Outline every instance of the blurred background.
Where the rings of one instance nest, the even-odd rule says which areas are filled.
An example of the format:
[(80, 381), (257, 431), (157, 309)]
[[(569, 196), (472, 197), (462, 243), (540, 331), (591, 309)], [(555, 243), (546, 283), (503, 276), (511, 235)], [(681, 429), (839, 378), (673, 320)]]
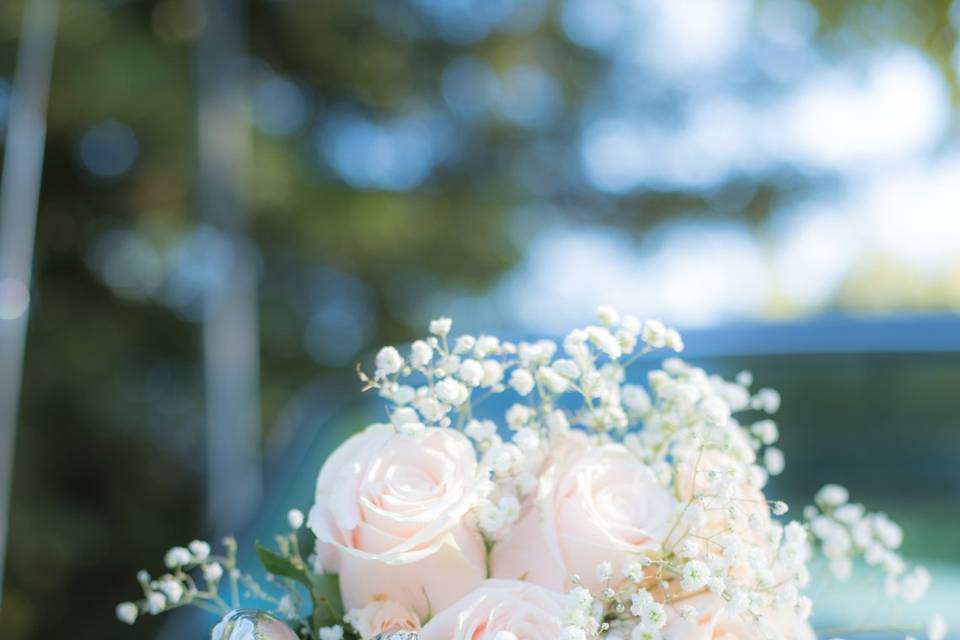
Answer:
[(829, 590), (820, 601), (819, 622), (885, 623), (904, 613), (917, 620), (938, 607), (959, 628), (960, 570), (960, 316), (960, 145), (958, 139), (960, 1), (920, 0), (6, 0), (0, 3), (0, 130), (4, 160), (0, 221), (0, 500), (9, 495), (0, 631), (3, 639), (201, 637), (206, 618), (170, 616), (125, 628), (114, 620), (113, 604), (137, 595), (136, 570), (159, 571), (167, 547), (230, 532), (268, 540), (290, 506), (307, 507), (322, 457), (348, 433), (379, 414), (352, 372), (380, 345), (421, 336), (430, 317), (450, 314), (458, 330), (560, 336), (603, 303), (682, 327), (691, 359), (726, 375), (749, 367), (760, 385), (777, 387), (785, 397), (780, 422), (789, 466), (775, 488), (799, 507), (824, 482), (835, 481), (906, 526), (906, 555), (929, 564), (936, 582), (930, 607), (892, 612), (868, 589)]

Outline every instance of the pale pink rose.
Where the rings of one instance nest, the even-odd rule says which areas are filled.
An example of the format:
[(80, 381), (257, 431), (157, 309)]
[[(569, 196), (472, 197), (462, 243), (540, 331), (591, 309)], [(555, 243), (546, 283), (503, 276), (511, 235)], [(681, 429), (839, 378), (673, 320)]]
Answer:
[(565, 612), (570, 606), (564, 594), (521, 581), (505, 580), (487, 580), (469, 595), (442, 611), (427, 623), (421, 631), (421, 640), (493, 640), (499, 632), (511, 632), (516, 637), (525, 640), (557, 640), (563, 628), (562, 620)]
[(309, 525), (315, 534), (324, 567), (340, 574), (340, 591), (347, 609), (361, 608), (373, 600), (390, 600), (415, 611), (422, 618), (447, 606), (469, 592), (485, 577), (485, 547), (481, 536), (464, 518), (473, 505), (480, 485), (475, 452), (467, 437), (453, 429), (429, 428), (418, 434), (398, 434), (390, 426), (376, 425), (348, 439), (325, 462), (318, 478), (315, 503), (309, 515)]
[(348, 612), (346, 619), (360, 635), (363, 640), (368, 640), (380, 633), (392, 630), (416, 630), (420, 628), (420, 619), (413, 611), (395, 602), (389, 601), (373, 601), (361, 609), (354, 609)]
[(676, 503), (670, 492), (657, 482), (650, 470), (622, 445), (610, 443), (590, 448), (584, 444), (579, 447), (570, 447), (563, 457), (552, 462), (542, 476), (536, 501), (521, 517), (509, 537), (495, 545), (491, 554), (492, 577), (522, 579), (561, 592), (571, 587), (570, 576), (579, 575), (584, 586), (598, 592), (606, 585), (597, 577), (597, 565), (602, 562), (611, 562), (614, 582), (620, 580), (624, 565), (639, 558), (643, 553), (660, 547), (673, 526), (677, 512)]
[[(731, 616), (726, 612), (723, 599), (711, 594), (705, 594), (683, 599), (682, 604), (693, 607), (699, 614), (690, 620), (685, 620), (678, 615), (678, 606), (669, 607), (667, 623), (661, 631), (663, 640), (766, 640), (766, 636), (758, 624), (746, 615)], [(769, 622), (775, 635), (784, 640), (816, 640), (816, 634), (808, 623), (788, 611), (771, 616)]]

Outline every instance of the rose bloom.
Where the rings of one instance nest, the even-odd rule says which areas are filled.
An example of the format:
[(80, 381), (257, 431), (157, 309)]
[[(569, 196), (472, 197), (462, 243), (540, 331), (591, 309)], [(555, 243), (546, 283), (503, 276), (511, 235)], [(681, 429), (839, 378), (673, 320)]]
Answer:
[(673, 526), (677, 512), (676, 503), (670, 492), (656, 481), (650, 469), (619, 443), (590, 447), (585, 444), (568, 448), (564, 455), (553, 461), (543, 473), (535, 505), (531, 505), (516, 524), (509, 537), (495, 545), (491, 554), (492, 577), (521, 579), (562, 592), (571, 586), (570, 577), (578, 574), (583, 585), (596, 593), (607, 585), (597, 577), (597, 564), (610, 561), (615, 582), (621, 580), (623, 565), (638, 559), (643, 553), (660, 548)]
[(485, 549), (482, 537), (464, 518), (475, 502), (480, 485), (475, 452), (467, 437), (453, 429), (429, 428), (418, 434), (398, 434), (388, 425), (374, 425), (344, 442), (324, 463), (317, 482), (316, 499), (309, 517), (309, 526), (317, 537), (319, 553), (326, 569), (339, 573), (341, 594), (347, 609), (361, 608), (373, 600), (389, 600), (415, 611), (422, 618), (442, 609), (471, 591), (485, 576)]
[[(754, 622), (746, 615), (731, 616), (725, 612), (722, 599), (709, 593), (682, 600), (684, 604), (695, 607), (699, 614), (695, 619), (687, 621), (680, 617), (674, 607), (670, 607), (666, 624), (661, 631), (663, 640), (766, 640), (767, 636), (763, 632), (758, 624)], [(785, 612), (772, 615), (769, 622), (776, 637), (786, 640), (816, 640), (816, 635), (809, 623), (790, 613)]]
[(563, 628), (562, 620), (565, 610), (569, 609), (568, 597), (563, 594), (521, 581), (505, 580), (487, 580), (470, 594), (438, 614), (425, 625), (421, 632), (421, 640), (492, 640), (501, 632), (511, 632), (514, 637), (526, 640), (558, 640)]
[(361, 609), (354, 609), (347, 613), (346, 619), (359, 634), (363, 640), (368, 640), (381, 633), (393, 630), (418, 630), (420, 626), (420, 621), (417, 615), (409, 609), (395, 602), (379, 600), (370, 603)]

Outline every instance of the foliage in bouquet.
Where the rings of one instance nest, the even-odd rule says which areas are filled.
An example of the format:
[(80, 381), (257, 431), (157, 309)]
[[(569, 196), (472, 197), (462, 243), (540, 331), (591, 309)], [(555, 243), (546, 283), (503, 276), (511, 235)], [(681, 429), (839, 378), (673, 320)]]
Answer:
[[(747, 371), (729, 382), (671, 356), (647, 375), (647, 386), (629, 382), (626, 369), (654, 349), (683, 350), (680, 334), (656, 321), (644, 322), (602, 306), (598, 324), (573, 331), (559, 345), (549, 340), (513, 344), (488, 335), (451, 337), (450, 319), (431, 321), (429, 338), (413, 342), (406, 356), (392, 346), (378, 352), (373, 374), (359, 373), (366, 390), (376, 390), (386, 401), (385, 420), (351, 437), (330, 456), (319, 473), (314, 504), (305, 523), (315, 538), (313, 554), (303, 557), (299, 547), (303, 513), (290, 511), (291, 532), (277, 537), (276, 549), (256, 548), (270, 583), (266, 587), (236, 568), (236, 544), (227, 539), (225, 556), (212, 556), (206, 542), (171, 550), (165, 561), (170, 572), (156, 579), (141, 573), (142, 601), (119, 604), (118, 615), (123, 621), (189, 604), (224, 613), (241, 607), (240, 592), (272, 610), (255, 619), (232, 613), (261, 637), (287, 638), (268, 626), (282, 618), (302, 639), (372, 638), (390, 630), (415, 629), (424, 640), (609, 639), (812, 638), (809, 562), (815, 552), (824, 556), (835, 580), (848, 580), (858, 559), (883, 571), (886, 596), (913, 602), (923, 597), (931, 580), (923, 567), (909, 568), (898, 553), (903, 531), (883, 513), (869, 513), (839, 486), (826, 485), (798, 521), (783, 520), (789, 506), (764, 494), (768, 479), (785, 469), (776, 423), (768, 416), (778, 410), (780, 397), (773, 389), (755, 389)], [(484, 402), (498, 393), (514, 398), (503, 416), (485, 408)], [(940, 640), (946, 632), (941, 617), (926, 625), (930, 640)]]

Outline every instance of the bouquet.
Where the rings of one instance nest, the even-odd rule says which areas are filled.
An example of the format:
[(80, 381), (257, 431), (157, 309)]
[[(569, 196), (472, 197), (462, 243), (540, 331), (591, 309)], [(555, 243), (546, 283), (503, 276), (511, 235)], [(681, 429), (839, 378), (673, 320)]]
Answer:
[[(288, 531), (255, 550), (266, 572), (266, 582), (238, 569), (236, 541), (228, 537), (219, 556), (203, 540), (169, 550), (164, 561), (168, 572), (158, 577), (140, 572), (143, 599), (117, 605), (122, 622), (192, 604), (224, 615), (211, 634), (213, 639), (572, 640), (697, 640), (717, 637), (812, 639), (809, 562), (819, 555), (835, 580), (848, 580), (856, 562), (879, 571), (886, 596), (913, 602), (923, 597), (931, 581), (926, 569), (908, 566), (898, 553), (904, 533), (884, 513), (869, 513), (838, 485), (826, 485), (794, 521), (787, 504), (764, 493), (768, 478), (785, 470), (776, 424), (770, 417), (781, 403), (777, 391), (754, 387), (748, 371), (729, 382), (672, 356), (647, 375), (646, 385), (630, 382), (627, 369), (640, 357), (656, 349), (683, 350), (677, 330), (600, 307), (596, 324), (570, 332), (560, 346), (551, 340), (511, 343), (489, 335), (452, 337), (449, 318), (431, 321), (427, 338), (413, 342), (404, 354), (389, 345), (378, 352), (372, 375), (357, 369), (366, 390), (376, 391), (385, 401), (384, 419), (347, 439), (321, 467), (309, 516), (290, 510)], [(942, 640), (947, 630), (937, 615), (923, 626), (898, 631)], [(487, 399), (506, 393), (508, 410), (490, 411)]]

